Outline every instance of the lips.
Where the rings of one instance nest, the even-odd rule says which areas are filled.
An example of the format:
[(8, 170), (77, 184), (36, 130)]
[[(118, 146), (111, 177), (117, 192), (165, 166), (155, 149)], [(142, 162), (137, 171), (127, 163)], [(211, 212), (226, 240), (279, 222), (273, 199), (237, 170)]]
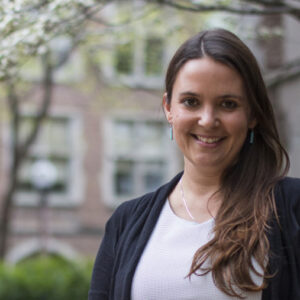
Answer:
[(198, 140), (204, 143), (209, 144), (213, 144), (217, 143), (225, 138), (223, 137), (206, 137), (199, 135), (197, 135), (193, 134), (194, 137)]

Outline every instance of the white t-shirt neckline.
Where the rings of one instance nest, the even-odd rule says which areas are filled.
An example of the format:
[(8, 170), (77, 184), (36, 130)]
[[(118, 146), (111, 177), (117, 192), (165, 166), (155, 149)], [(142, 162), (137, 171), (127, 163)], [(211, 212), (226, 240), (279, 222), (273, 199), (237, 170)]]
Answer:
[(199, 225), (207, 226), (205, 225), (208, 224), (212, 222), (214, 223), (214, 218), (212, 217), (209, 219), (200, 223), (191, 219), (192, 220), (188, 220), (177, 215), (173, 210), (170, 204), (170, 200), (168, 198), (165, 204), (166, 208), (165, 209), (169, 211), (175, 218), (178, 218), (178, 221), (184, 223), (190, 223), (196, 226)]

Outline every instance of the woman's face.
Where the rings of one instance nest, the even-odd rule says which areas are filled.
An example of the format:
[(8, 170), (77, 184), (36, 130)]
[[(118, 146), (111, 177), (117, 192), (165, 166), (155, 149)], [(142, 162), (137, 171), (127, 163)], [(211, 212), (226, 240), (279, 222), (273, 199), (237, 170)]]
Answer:
[(173, 127), (174, 137), (185, 158), (185, 164), (191, 164), (197, 167), (206, 168), (215, 168), (222, 171), (236, 158), (246, 138), (248, 129), (254, 127), (256, 123), (255, 120), (250, 120), (250, 110), (240, 75), (233, 69), (208, 57), (190, 60), (183, 65), (179, 71), (173, 86), (171, 103), (167, 104), (167, 96), (165, 93), (163, 103), (168, 121)]

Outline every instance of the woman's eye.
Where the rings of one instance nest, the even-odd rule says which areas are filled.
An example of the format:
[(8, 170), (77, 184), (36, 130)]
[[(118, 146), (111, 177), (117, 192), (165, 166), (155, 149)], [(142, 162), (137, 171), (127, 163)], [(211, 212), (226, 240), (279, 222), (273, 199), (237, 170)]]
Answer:
[(194, 98), (187, 98), (186, 100), (185, 98), (183, 102), (185, 106), (190, 107), (196, 107), (194, 106), (198, 105), (198, 100)]
[(227, 109), (233, 109), (237, 107), (237, 103), (234, 101), (230, 100), (227, 100), (223, 101), (221, 105), (223, 105), (221, 106)]

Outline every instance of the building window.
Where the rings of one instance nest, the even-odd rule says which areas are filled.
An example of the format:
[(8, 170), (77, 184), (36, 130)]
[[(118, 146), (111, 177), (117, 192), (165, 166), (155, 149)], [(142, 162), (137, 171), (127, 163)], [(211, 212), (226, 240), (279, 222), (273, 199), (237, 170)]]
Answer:
[(121, 44), (116, 47), (115, 58), (115, 67), (118, 73), (123, 74), (131, 74), (133, 71), (133, 53), (134, 55), (133, 46), (133, 42), (131, 41), (124, 44)]
[(164, 39), (159, 36), (150, 34), (148, 37), (145, 33), (145, 37), (130, 38), (129, 40), (123, 41), (120, 37), (120, 41), (116, 41), (113, 45), (113, 50), (108, 55), (108, 59), (102, 61), (102, 70), (107, 79), (111, 82), (121, 83), (133, 88), (138, 87), (151, 88), (161, 88), (163, 84), (163, 75), (166, 64), (167, 49), (165, 47)]
[[(38, 193), (32, 181), (32, 167), (35, 162), (41, 160), (46, 160), (52, 163), (56, 169), (57, 179), (50, 191), (49, 198), (49, 203), (60, 205), (74, 204), (78, 199), (78, 197), (81, 193), (80, 184), (76, 185), (79, 180), (77, 176), (79, 173), (79, 163), (78, 148), (75, 135), (78, 134), (78, 123), (73, 117), (59, 116), (51, 116), (44, 120), (36, 141), (31, 147), (26, 159), (21, 168), (18, 182), (17, 195), (16, 200), (19, 205), (33, 205), (37, 204), (38, 198)], [(22, 118), (22, 123), (20, 136), (25, 138), (31, 130), (34, 118), (31, 114)], [(77, 197), (73, 197), (77, 193)]]
[(116, 159), (114, 162), (114, 179), (113, 177), (114, 185), (114, 192), (117, 197), (132, 196), (152, 191), (153, 190), (163, 183), (165, 168), (165, 162), (162, 160), (148, 160), (144, 161), (132, 160)]
[(104, 129), (107, 136), (105, 140), (106, 146), (104, 158), (102, 187), (104, 192), (103, 199), (111, 206), (117, 205), (123, 201), (154, 190), (166, 181), (178, 168), (178, 162), (176, 158), (176, 152), (171, 146), (167, 133), (168, 128), (164, 121), (160, 120), (142, 119), (127, 119), (123, 118), (119, 119), (108, 120)]
[(163, 46), (164, 48), (163, 40), (159, 38), (155, 37), (151, 38), (146, 39), (145, 47), (145, 74), (151, 76), (159, 75), (162, 73), (163, 59), (163, 50), (164, 52)]
[[(57, 171), (58, 178), (52, 189), (58, 193), (65, 193), (67, 190), (70, 161), (70, 144), (69, 139), (70, 135), (69, 133), (68, 118), (49, 118), (43, 122), (40, 134), (32, 147), (26, 160), (21, 169), (18, 187), (19, 191), (28, 192), (35, 190), (35, 189), (32, 183), (30, 174), (32, 164), (38, 160), (47, 159), (54, 165)], [(30, 130), (33, 124), (33, 117), (23, 117), (22, 124), (22, 136), (26, 136)]]

